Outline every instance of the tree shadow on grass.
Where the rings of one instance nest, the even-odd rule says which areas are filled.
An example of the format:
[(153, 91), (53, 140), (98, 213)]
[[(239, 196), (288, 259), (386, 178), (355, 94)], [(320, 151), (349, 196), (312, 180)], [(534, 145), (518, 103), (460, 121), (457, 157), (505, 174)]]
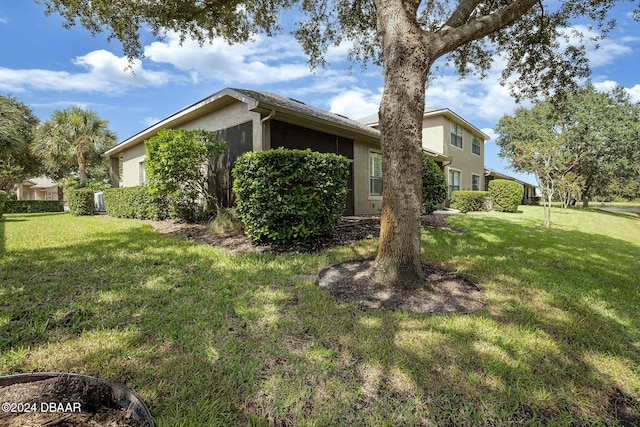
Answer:
[[(362, 312), (351, 305), (338, 303), (310, 280), (292, 280), (291, 275), (316, 265), (313, 256), (235, 255), (153, 232), (139, 223), (86, 237), (86, 242), (48, 249), (24, 250), (4, 254), (0, 302), (0, 365), (5, 373), (53, 370), (75, 372), (102, 377), (127, 385), (144, 397), (159, 425), (476, 425), (615, 424), (614, 405), (638, 401), (637, 391), (621, 382), (615, 370), (624, 370), (630, 385), (640, 380), (632, 368), (640, 363), (636, 295), (627, 279), (637, 264), (629, 258), (637, 246), (614, 240), (606, 244), (619, 246), (618, 274), (610, 277), (611, 292), (597, 293), (596, 280), (578, 270), (585, 261), (595, 265), (592, 271), (601, 276), (613, 253), (600, 259), (584, 248), (577, 261), (562, 259), (533, 266), (527, 250), (548, 250), (557, 255), (589, 243), (589, 234), (568, 242), (558, 230), (549, 247), (532, 243), (547, 237), (539, 227), (508, 227), (484, 218), (463, 236), (443, 231), (429, 232), (429, 245), (448, 245), (451, 255), (465, 253), (455, 261), (463, 274), (473, 273), (488, 293), (488, 306), (477, 313), (463, 316), (426, 316), (397, 312)], [(567, 274), (562, 283), (546, 282), (556, 268), (564, 268)], [(489, 244), (504, 248), (504, 256), (489, 250)]]

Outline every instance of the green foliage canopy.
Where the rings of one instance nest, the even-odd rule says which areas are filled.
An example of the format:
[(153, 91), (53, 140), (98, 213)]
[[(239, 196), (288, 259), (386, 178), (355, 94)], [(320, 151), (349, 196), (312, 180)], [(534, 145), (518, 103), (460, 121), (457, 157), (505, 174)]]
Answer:
[(39, 121), (28, 106), (13, 97), (0, 96), (0, 189), (8, 190), (12, 188), (14, 184), (32, 176), (39, 175), (41, 166), (30, 150), (33, 140), (35, 129)]
[(448, 55), (447, 63), (463, 76), (474, 72), (483, 75), (490, 66), (496, 54), (502, 51), (507, 62), (503, 78), (517, 74), (518, 80), (512, 85), (519, 95), (527, 95), (549, 87), (561, 88), (573, 85), (573, 77), (586, 77), (590, 71), (583, 47), (566, 42), (570, 37), (585, 38), (575, 27), (570, 34), (566, 29), (574, 19), (585, 17), (595, 22), (604, 34), (616, 23), (607, 18), (608, 11), (619, 2), (615, 0), (564, 1), (560, 5), (534, 0), (507, 0), (495, 2), (436, 0), (223, 0), (213, 1), (193, 0), (141, 2), (137, 0), (95, 0), (91, 1), (65, 0), (35, 0), (46, 6), (45, 14), (60, 14), (66, 21), (64, 25), (70, 27), (79, 23), (93, 33), (108, 31), (109, 38), (121, 41), (124, 51), (130, 58), (141, 57), (144, 51), (139, 35), (149, 30), (158, 38), (175, 31), (183, 41), (189, 38), (205, 43), (218, 38), (234, 42), (245, 42), (258, 33), (273, 35), (282, 32), (281, 15), (291, 10), (300, 17), (293, 31), (313, 66), (322, 65), (328, 47), (350, 42), (349, 58), (364, 63), (371, 61), (381, 64), (384, 60), (380, 38), (382, 28), (379, 21), (383, 7), (404, 8), (408, 16), (413, 18), (421, 43), (432, 46), (429, 67), (439, 56)]
[(512, 167), (518, 170), (535, 174), (545, 187), (553, 188), (553, 192), (566, 193), (575, 185), (586, 201), (593, 195), (605, 192), (607, 185), (616, 177), (637, 178), (636, 160), (640, 149), (640, 106), (632, 102), (620, 86), (609, 93), (597, 91), (592, 84), (577, 91), (565, 93), (562, 97), (537, 101), (531, 109), (520, 108), (511, 116), (504, 116), (499, 122), (496, 130), (500, 135), (496, 141), (501, 150), (500, 156), (509, 160)]
[(57, 181), (61, 180), (73, 172), (77, 172), (80, 184), (84, 185), (87, 177), (100, 178), (105, 178), (108, 168), (106, 164), (107, 160), (101, 157), (102, 153), (116, 144), (116, 135), (108, 127), (108, 121), (100, 119), (96, 112), (76, 106), (65, 110), (54, 110), (49, 119), (38, 128), (32, 151), (41, 159), (46, 175)]

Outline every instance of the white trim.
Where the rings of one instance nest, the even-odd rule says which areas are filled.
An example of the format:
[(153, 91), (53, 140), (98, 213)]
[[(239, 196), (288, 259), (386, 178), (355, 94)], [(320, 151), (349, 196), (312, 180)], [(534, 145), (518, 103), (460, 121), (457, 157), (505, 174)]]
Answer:
[[(377, 154), (381, 156), (383, 156), (382, 155), (381, 151), (380, 151), (369, 149), (368, 152), (367, 160), (368, 164), (368, 173), (367, 177), (368, 185), (368, 200), (382, 200), (382, 195), (372, 195), (371, 192), (371, 176), (372, 178), (371, 169), (371, 154)], [(380, 178), (382, 181), (382, 176), (381, 174)]]
[[(473, 173), (471, 174), (472, 178), (471, 185), (471, 190), (473, 191), (481, 191), (482, 183), (481, 175)], [(473, 178), (476, 177), (478, 178), (478, 188), (475, 190), (473, 188)]]
[[(472, 135), (471, 147), (471, 151), (472, 155), (476, 155), (474, 156), (481, 157), (482, 155), (482, 150), (483, 146), (482, 141), (481, 139), (474, 135)], [(474, 141), (477, 140), (479, 144), (480, 149), (480, 153), (478, 154), (477, 154), (473, 152), (473, 149)]]
[[(449, 136), (450, 138), (449, 145), (462, 151), (464, 151), (464, 136), (465, 130), (463, 126), (458, 123), (451, 120), (449, 120)], [(453, 137), (452, 139), (453, 133), (453, 126), (454, 124), (457, 130), (458, 128), (461, 132), (460, 139), (461, 146), (460, 147), (454, 144), (453, 143)], [(457, 133), (456, 136), (458, 136)]]
[[(462, 190), (462, 177), (463, 175), (462, 170), (454, 168), (448, 167), (447, 168), (447, 179), (448, 193), (448, 197), (450, 196), (452, 191), (457, 191)], [(459, 174), (459, 183), (458, 187), (460, 187), (456, 190), (451, 190), (452, 185), (450, 182), (451, 172), (458, 172)]]

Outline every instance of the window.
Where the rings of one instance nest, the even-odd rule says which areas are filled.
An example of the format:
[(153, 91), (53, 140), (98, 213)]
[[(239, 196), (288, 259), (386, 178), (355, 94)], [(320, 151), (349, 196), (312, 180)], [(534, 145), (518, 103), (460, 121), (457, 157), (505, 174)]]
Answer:
[(143, 160), (139, 162), (139, 184), (142, 185), (147, 183), (146, 172), (145, 165), (145, 161)]
[(451, 129), (451, 145), (455, 146), (459, 148), (463, 148), (463, 140), (462, 142), (463, 132), (462, 127), (457, 124), (453, 122), (452, 121), (450, 125)]
[(474, 137), (472, 141), (472, 153), (479, 156), (481, 155), (481, 145), (480, 140), (476, 137)]
[(450, 196), (453, 191), (457, 191), (460, 190), (461, 175), (460, 171), (453, 170), (449, 170), (449, 194)]
[(382, 196), (382, 156), (380, 153), (371, 152), (369, 153), (370, 167), (369, 169), (370, 173), (370, 196)]
[(480, 176), (478, 175), (472, 175), (472, 190), (475, 191), (479, 191), (480, 189)]

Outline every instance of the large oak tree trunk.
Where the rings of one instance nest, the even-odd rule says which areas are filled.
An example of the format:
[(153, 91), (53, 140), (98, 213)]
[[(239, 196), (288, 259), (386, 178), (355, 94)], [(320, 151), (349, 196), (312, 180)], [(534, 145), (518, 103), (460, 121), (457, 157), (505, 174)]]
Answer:
[(411, 20), (411, 11), (402, 12), (406, 6), (401, 0), (377, 0), (378, 29), (383, 47), (385, 87), (379, 111), (379, 119), (381, 135), (383, 179), (383, 198), (379, 248), (372, 272), (374, 279), (382, 283), (408, 288), (417, 288), (425, 285), (421, 266), (420, 247), (421, 178), (422, 165), (421, 158), (422, 145), (421, 134), (427, 70), (431, 63), (426, 56), (425, 49), (415, 25)]

